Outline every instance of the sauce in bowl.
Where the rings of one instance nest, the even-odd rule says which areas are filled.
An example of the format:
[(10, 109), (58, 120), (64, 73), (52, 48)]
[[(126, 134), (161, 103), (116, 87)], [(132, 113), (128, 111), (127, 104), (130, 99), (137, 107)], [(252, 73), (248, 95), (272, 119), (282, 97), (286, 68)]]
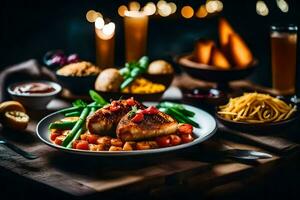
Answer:
[(50, 93), (55, 91), (55, 88), (50, 85), (50, 84), (39, 82), (29, 82), (27, 83), (22, 83), (15, 86), (12, 90), (14, 93), (19, 94), (43, 94)]

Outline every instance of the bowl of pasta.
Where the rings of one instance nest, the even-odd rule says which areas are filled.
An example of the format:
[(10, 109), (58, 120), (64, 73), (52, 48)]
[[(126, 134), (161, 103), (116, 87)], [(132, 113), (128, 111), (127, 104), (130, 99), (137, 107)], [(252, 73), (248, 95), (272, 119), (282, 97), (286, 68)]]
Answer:
[(244, 132), (259, 133), (263, 133), (268, 134), (276, 132), (281, 131), (290, 126), (295, 122), (298, 116), (297, 106), (291, 103), (288, 103), (278, 98), (272, 96), (268, 94), (256, 93), (245, 93), (241, 96), (234, 98), (230, 99), (227, 104), (217, 107), (216, 112), (216, 119), (224, 125), (229, 128)]

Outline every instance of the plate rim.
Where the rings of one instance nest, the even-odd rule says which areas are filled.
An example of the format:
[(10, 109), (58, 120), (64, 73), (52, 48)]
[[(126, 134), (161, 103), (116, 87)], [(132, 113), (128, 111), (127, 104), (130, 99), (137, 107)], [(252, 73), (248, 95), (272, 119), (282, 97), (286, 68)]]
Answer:
[[(190, 147), (194, 146), (202, 142), (207, 140), (211, 137), (217, 132), (218, 128), (217, 122), (214, 116), (206, 111), (191, 105), (184, 104), (182, 105), (188, 106), (201, 111), (208, 115), (212, 120), (214, 123), (214, 127), (212, 131), (210, 133), (203, 137), (197, 140), (197, 139), (192, 142), (175, 146), (156, 149), (145, 150), (127, 151), (93, 151), (85, 150), (71, 149), (64, 147), (59, 146), (52, 143), (48, 141), (42, 137), (39, 131), (40, 128), (43, 122), (48, 119), (48, 118), (61, 113), (58, 113), (61, 111), (57, 111), (49, 114), (42, 118), (38, 123), (36, 127), (36, 134), (41, 141), (47, 145), (58, 150), (60, 150), (67, 153), (94, 156), (125, 156), (146, 155), (151, 155), (161, 153), (171, 152)], [(146, 102), (149, 103), (159, 103), (157, 102)]]

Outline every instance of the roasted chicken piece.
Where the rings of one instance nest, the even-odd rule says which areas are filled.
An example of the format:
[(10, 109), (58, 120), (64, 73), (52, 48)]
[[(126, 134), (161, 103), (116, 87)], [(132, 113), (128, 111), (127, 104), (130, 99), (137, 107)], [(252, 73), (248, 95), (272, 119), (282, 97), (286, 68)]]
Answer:
[(159, 111), (158, 112), (157, 114), (145, 114), (143, 120), (137, 123), (132, 120), (133, 118), (131, 113), (126, 114), (120, 121), (117, 127), (116, 131), (117, 137), (121, 139), (123, 141), (133, 141), (152, 138), (164, 135), (169, 135), (175, 133), (177, 130), (178, 122), (170, 116), (166, 114)]
[(116, 127), (119, 122), (123, 116), (127, 114), (131, 110), (132, 106), (135, 106), (140, 109), (144, 108), (145, 106), (131, 98), (132, 99), (123, 100), (113, 101), (108, 105), (98, 110), (93, 114), (87, 118), (86, 126), (90, 133), (93, 134), (103, 135), (114, 134), (116, 129)]

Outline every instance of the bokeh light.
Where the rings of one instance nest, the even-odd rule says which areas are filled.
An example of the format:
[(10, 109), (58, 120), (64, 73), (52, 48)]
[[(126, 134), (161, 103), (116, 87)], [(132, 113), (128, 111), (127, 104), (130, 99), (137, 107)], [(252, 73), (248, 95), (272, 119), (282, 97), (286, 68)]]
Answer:
[(201, 5), (196, 13), (196, 16), (199, 18), (203, 18), (207, 16), (208, 14), (206, 8), (206, 6), (205, 5)]
[(171, 10), (171, 14), (175, 13), (177, 9), (177, 7), (175, 3), (171, 2), (167, 4), (170, 6)]
[(289, 7), (288, 3), (284, 0), (276, 0), (277, 5), (282, 12), (287, 13), (289, 11)]
[(193, 17), (194, 13), (194, 11), (192, 7), (190, 6), (185, 6), (183, 7), (182, 7), (181, 11), (181, 15), (185, 18), (189, 18)]
[(105, 23), (102, 17), (98, 17), (95, 21), (95, 27), (98, 29), (102, 29), (103, 28)]
[(218, 2), (214, 0), (210, 0), (212, 1), (208, 1), (206, 4), (206, 9), (208, 13), (213, 13), (217, 11), (218, 9)]
[(146, 15), (151, 15), (155, 14), (156, 10), (156, 7), (154, 3), (152, 2), (150, 2), (146, 4), (143, 8), (143, 13), (144, 11)]
[(135, 1), (133, 1), (129, 3), (129, 10), (134, 11), (139, 11), (141, 6), (139, 5), (141, 4)]
[(158, 9), (163, 5), (167, 4), (167, 2), (163, 0), (159, 0), (157, 3), (157, 7)]
[(162, 17), (166, 17), (170, 15), (172, 12), (172, 11), (171, 7), (167, 4), (162, 4), (158, 9), (159, 16), (160, 14)]
[(89, 10), (86, 14), (86, 17), (87, 21), (92, 23), (95, 22), (98, 17), (102, 17), (102, 14), (99, 12), (97, 12), (93, 10)]
[(267, 16), (269, 14), (269, 10), (265, 2), (263, 1), (257, 1), (256, 6), (256, 10), (257, 14), (263, 16)]
[(128, 9), (125, 5), (121, 5), (118, 9), (118, 14), (123, 17), (124, 17), (125, 13), (125, 11), (129, 10)]
[(113, 34), (115, 30), (115, 24), (112, 22), (109, 23), (105, 25), (104, 26), (102, 30), (103, 34), (106, 34), (104, 35), (109, 36)]
[(216, 1), (218, 5), (217, 11), (220, 12), (223, 10), (223, 3), (222, 2), (218, 0), (219, 1)]

